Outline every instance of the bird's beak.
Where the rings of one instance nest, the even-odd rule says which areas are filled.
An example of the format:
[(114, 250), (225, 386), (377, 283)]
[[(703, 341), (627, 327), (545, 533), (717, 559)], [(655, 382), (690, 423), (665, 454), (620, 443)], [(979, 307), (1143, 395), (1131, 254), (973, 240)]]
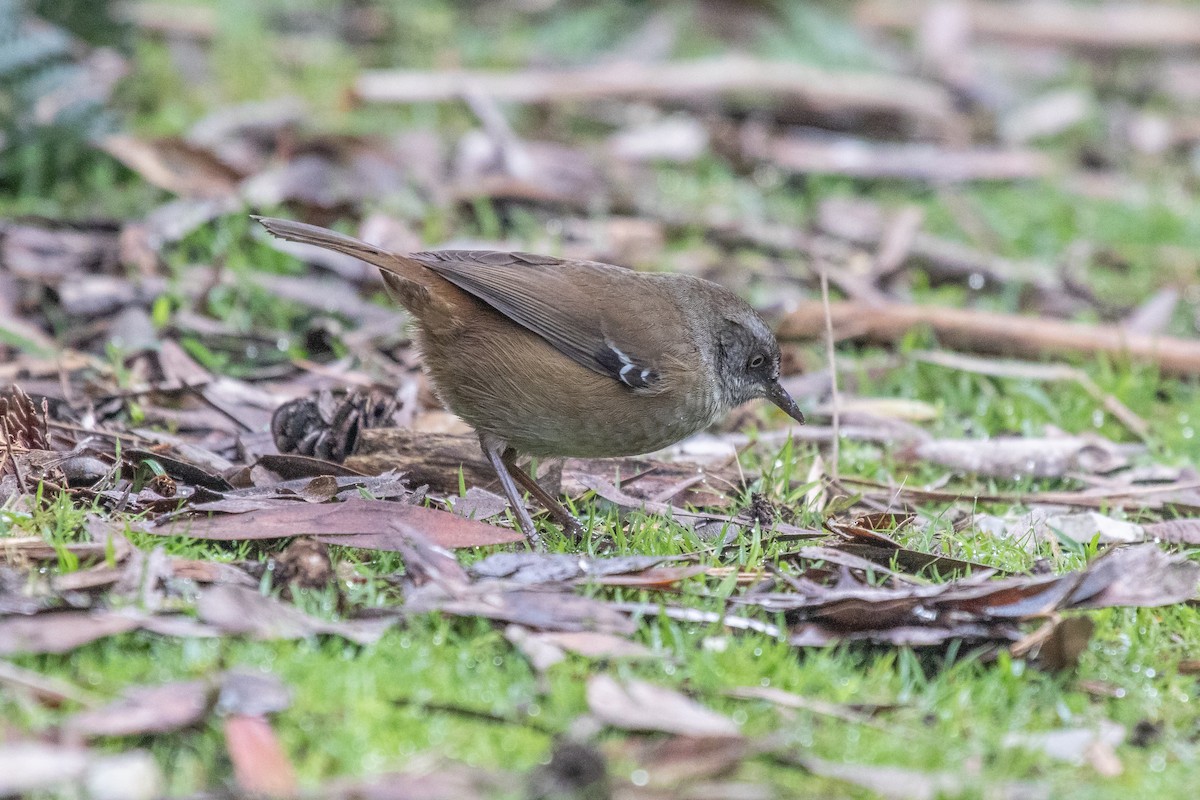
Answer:
[(768, 392), (767, 396), (770, 401), (785, 412), (789, 416), (801, 424), (805, 423), (804, 416), (793, 399), (777, 380), (768, 386)]

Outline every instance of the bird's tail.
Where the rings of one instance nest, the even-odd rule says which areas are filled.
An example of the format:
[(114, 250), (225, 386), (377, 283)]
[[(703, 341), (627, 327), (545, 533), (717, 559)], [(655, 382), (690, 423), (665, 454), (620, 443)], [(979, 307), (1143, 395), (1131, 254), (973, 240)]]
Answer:
[[(381, 270), (389, 292), (409, 311), (419, 317), (428, 312), (435, 299), (432, 284), (445, 282), (434, 273), (414, 259), (388, 251), (359, 239), (328, 229), (296, 221), (251, 215), (253, 219), (260, 223), (273, 235), (282, 239), (317, 246), (352, 256), (375, 266)], [(444, 297), (445, 291), (436, 293)]]

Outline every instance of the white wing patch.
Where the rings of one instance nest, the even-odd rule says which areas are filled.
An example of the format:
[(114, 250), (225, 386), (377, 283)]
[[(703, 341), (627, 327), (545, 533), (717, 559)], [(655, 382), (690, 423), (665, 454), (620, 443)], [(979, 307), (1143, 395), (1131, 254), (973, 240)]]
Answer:
[(631, 357), (610, 341), (605, 339), (605, 348), (596, 354), (596, 360), (618, 380), (634, 390), (650, 388), (659, 376), (655, 371), (637, 364)]

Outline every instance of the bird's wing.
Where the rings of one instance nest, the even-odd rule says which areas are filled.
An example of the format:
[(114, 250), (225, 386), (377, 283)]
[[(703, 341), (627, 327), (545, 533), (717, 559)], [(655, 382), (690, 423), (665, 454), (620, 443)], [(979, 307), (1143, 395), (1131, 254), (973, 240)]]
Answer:
[(413, 254), (413, 258), (506, 316), (539, 335), (578, 364), (620, 382), (638, 393), (653, 393), (663, 390), (664, 370), (670, 369), (673, 357), (678, 357), (679, 342), (661, 343), (651, 331), (669, 320), (660, 318), (665, 314), (676, 317), (679, 313), (672, 303), (650, 302), (652, 298), (665, 299), (658, 287), (638, 286), (645, 291), (628, 291), (629, 271), (605, 264), (567, 260), (516, 252), (474, 251), (439, 251)]

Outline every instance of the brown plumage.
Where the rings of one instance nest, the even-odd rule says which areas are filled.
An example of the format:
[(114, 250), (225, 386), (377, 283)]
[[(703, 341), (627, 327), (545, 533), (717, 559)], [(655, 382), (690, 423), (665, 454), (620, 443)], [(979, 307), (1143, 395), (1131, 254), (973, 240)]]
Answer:
[(532, 492), (561, 523), (577, 531), (578, 524), (515, 464), (515, 455), (603, 457), (640, 454), (665, 447), (713, 423), (735, 405), (756, 397), (767, 397), (801, 422), (804, 418), (778, 383), (779, 350), (771, 331), (749, 306), (720, 285), (689, 276), (641, 273), (601, 263), (495, 251), (449, 251), (395, 254), (342, 234), (298, 222), (256, 217), (273, 235), (353, 255), (380, 268), (390, 294), (413, 315), (425, 367), (445, 404), (475, 428), (526, 533), (532, 540), (537, 535), (512, 478)]

